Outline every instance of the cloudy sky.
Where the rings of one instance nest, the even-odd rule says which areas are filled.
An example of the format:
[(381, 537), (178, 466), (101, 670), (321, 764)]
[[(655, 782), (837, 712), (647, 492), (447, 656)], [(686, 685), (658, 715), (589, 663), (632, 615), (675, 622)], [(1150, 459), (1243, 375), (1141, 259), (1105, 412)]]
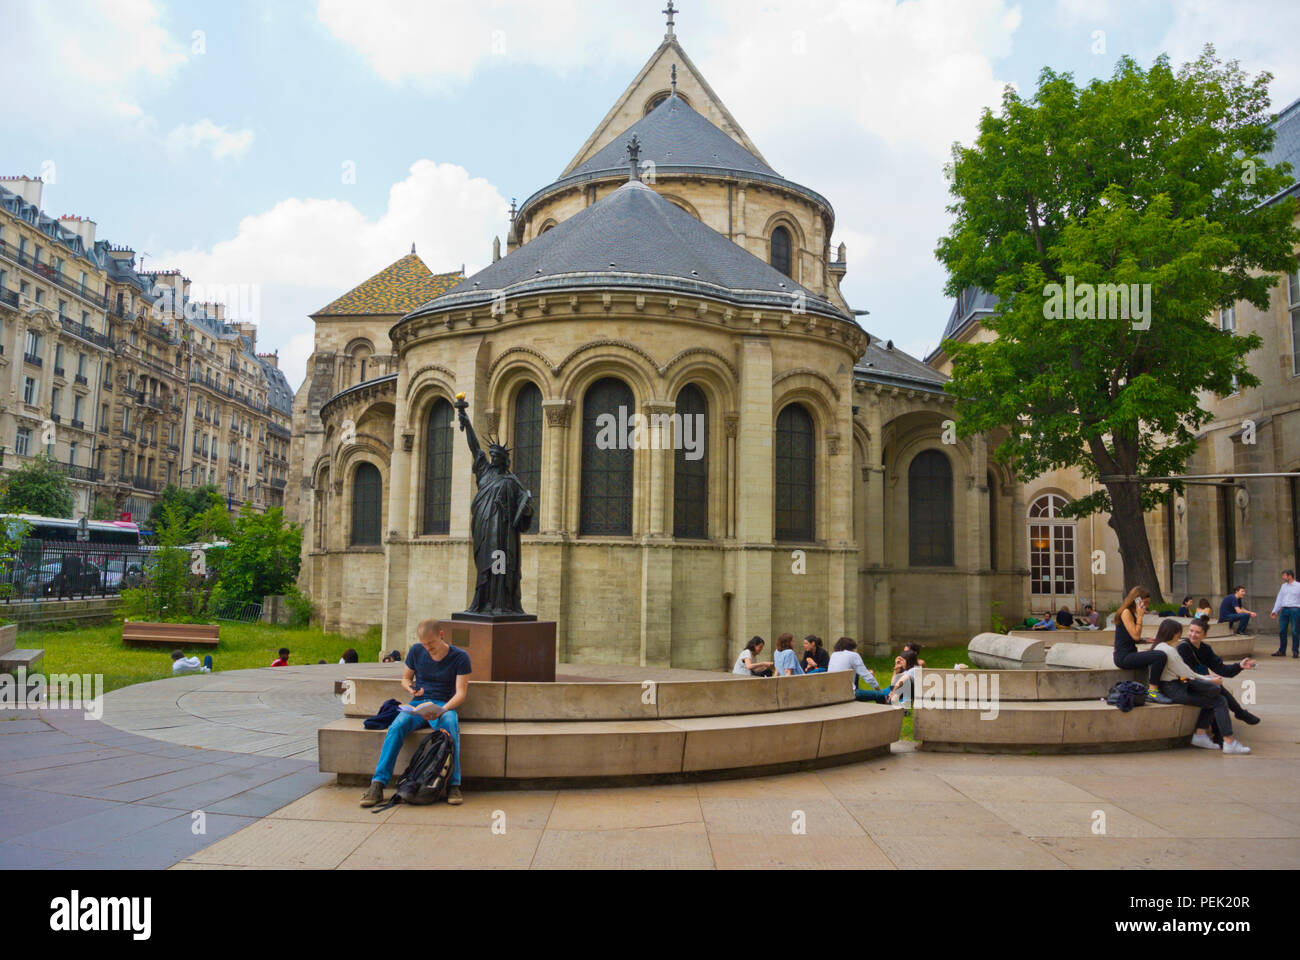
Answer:
[[(259, 290), (259, 350), (277, 350), (295, 388), (312, 345), (309, 314), (416, 246), (435, 272), (487, 265), (493, 236), (504, 236), (508, 203), (554, 180), (663, 38), (661, 0), (283, 0), (230, 0), (221, 4), (156, 0), (0, 0), (10, 91), (0, 149), (0, 173), (45, 176), (45, 212), (90, 217), (101, 237), (136, 249), (148, 269), (180, 268), (196, 283), (253, 285)], [(1147, 64), (1162, 51), (1181, 64), (1208, 41), (1251, 73), (1270, 70), (1275, 110), (1300, 97), (1300, 63), (1294, 54), (1300, 11), (1294, 0), (835, 0), (683, 0), (677, 38), (777, 171), (826, 195), (837, 208), (836, 241), (848, 244), (850, 270), (844, 288), (852, 307), (871, 311), (865, 327), (920, 356), (936, 345), (950, 309), (933, 249), (948, 225), (942, 168), (954, 140), (970, 142), (981, 108), (997, 104), (1004, 83), (1030, 91), (1042, 66), (1073, 72), (1080, 81), (1107, 74), (1125, 52)]]

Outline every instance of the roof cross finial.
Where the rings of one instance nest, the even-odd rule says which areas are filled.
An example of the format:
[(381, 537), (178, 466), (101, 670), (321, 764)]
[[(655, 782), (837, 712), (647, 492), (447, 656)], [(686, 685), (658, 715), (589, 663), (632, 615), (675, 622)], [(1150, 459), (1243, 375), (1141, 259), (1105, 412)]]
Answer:
[(509, 218), (512, 223), (516, 220), (517, 212), (516, 200), (512, 197), (509, 213)]
[(673, 63), (671, 70), (671, 87), (672, 95), (676, 97), (677, 87), (677, 65)]
[(678, 11), (673, 4), (673, 0), (669, 0), (667, 7), (662, 12), (667, 15), (667, 32), (664, 39), (668, 40), (675, 39), (674, 20), (674, 16)]
[(639, 156), (641, 147), (638, 135), (634, 134), (627, 145), (627, 150), (629, 155), (631, 172), (630, 177), (630, 181), (640, 181), (639, 164)]

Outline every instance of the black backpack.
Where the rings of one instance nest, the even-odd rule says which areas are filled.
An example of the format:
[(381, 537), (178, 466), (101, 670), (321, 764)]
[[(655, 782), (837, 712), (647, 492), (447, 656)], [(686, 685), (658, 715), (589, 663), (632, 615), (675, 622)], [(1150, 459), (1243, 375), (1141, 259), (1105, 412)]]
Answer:
[(371, 813), (376, 813), (403, 802), (413, 805), (430, 805), (445, 799), (454, 765), (455, 745), (450, 733), (443, 729), (435, 729), (420, 745), (397, 783), (394, 795), (385, 803), (374, 808)]

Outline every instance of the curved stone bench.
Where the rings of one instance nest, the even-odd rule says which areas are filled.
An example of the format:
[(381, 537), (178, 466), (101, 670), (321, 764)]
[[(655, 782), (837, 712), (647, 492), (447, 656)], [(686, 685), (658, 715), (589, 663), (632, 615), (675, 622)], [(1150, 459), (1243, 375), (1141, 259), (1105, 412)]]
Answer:
[[(461, 723), (462, 775), (468, 787), (606, 785), (766, 775), (861, 761), (888, 751), (901, 732), (902, 709), (882, 705), (852, 702), (763, 713), (647, 720), (571, 721), (468, 721)], [(319, 729), (320, 771), (338, 774), (340, 783), (368, 783), (386, 732), (364, 730), (361, 718), (347, 717)], [(400, 773), (428, 729), (409, 734), (395, 768)]]
[[(1046, 662), (1047, 667), (1078, 669), (1114, 669), (1113, 648), (1083, 644), (1057, 643), (1047, 651)], [(1212, 641), (1211, 645), (1218, 656), (1229, 661), (1247, 656), (1253, 651), (1254, 637), (1248, 635), (1243, 637), (1228, 637)]]
[(1107, 669), (1054, 669), (958, 670), (926, 668), (922, 672), (922, 688), (934, 682), (926, 678), (939, 676), (950, 699), (972, 700), (972, 691), (996, 692), (999, 703), (1015, 702), (1058, 701), (1104, 699), (1113, 685), (1120, 681), (1140, 678), (1142, 672), (1117, 669), (1112, 665)]
[(1043, 665), (1045, 660), (1045, 648), (1041, 635), (1027, 638), (993, 633), (984, 633), (973, 638), (968, 646), (968, 655), (975, 666), (987, 669), (1034, 669)]
[[(1184, 628), (1192, 622), (1192, 618), (1166, 617), (1156, 614), (1149, 614), (1144, 618), (1143, 633), (1149, 638), (1153, 638), (1162, 620), (1167, 619), (1172, 619), (1181, 624)], [(1212, 618), (1208, 626), (1207, 639), (1223, 638), (1231, 635), (1231, 624), (1217, 622)], [(1099, 632), (1110, 635), (1113, 641), (1114, 613), (1107, 618), (1105, 629)]]
[[(471, 682), (469, 695), (458, 713), (463, 721), (592, 721), (645, 720), (755, 714), (854, 702), (853, 690), (847, 673), (756, 679), (734, 678), (722, 673), (717, 680), (691, 681), (517, 683), (513, 682)], [(392, 698), (406, 703), (411, 698), (397, 678), (351, 678), (352, 696), (345, 695), (344, 716), (364, 718), (375, 715), (384, 701)]]
[(1188, 745), (1199, 711), (1192, 706), (1147, 704), (1124, 713), (1100, 700), (1000, 703), (995, 716), (983, 714), (977, 707), (914, 710), (914, 734), (922, 750), (985, 753), (1104, 753), (1164, 749)]

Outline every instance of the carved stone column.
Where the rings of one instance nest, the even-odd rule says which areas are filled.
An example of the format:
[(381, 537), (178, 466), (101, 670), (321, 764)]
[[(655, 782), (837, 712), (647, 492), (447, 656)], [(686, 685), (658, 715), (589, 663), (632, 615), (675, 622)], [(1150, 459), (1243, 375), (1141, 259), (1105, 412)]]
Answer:
[(542, 515), (539, 519), (539, 531), (544, 534), (559, 534), (564, 532), (567, 478), (565, 452), (568, 446), (568, 430), (572, 417), (574, 406), (570, 400), (543, 401), (543, 410), (546, 421), (546, 428), (543, 434), (543, 446)]

